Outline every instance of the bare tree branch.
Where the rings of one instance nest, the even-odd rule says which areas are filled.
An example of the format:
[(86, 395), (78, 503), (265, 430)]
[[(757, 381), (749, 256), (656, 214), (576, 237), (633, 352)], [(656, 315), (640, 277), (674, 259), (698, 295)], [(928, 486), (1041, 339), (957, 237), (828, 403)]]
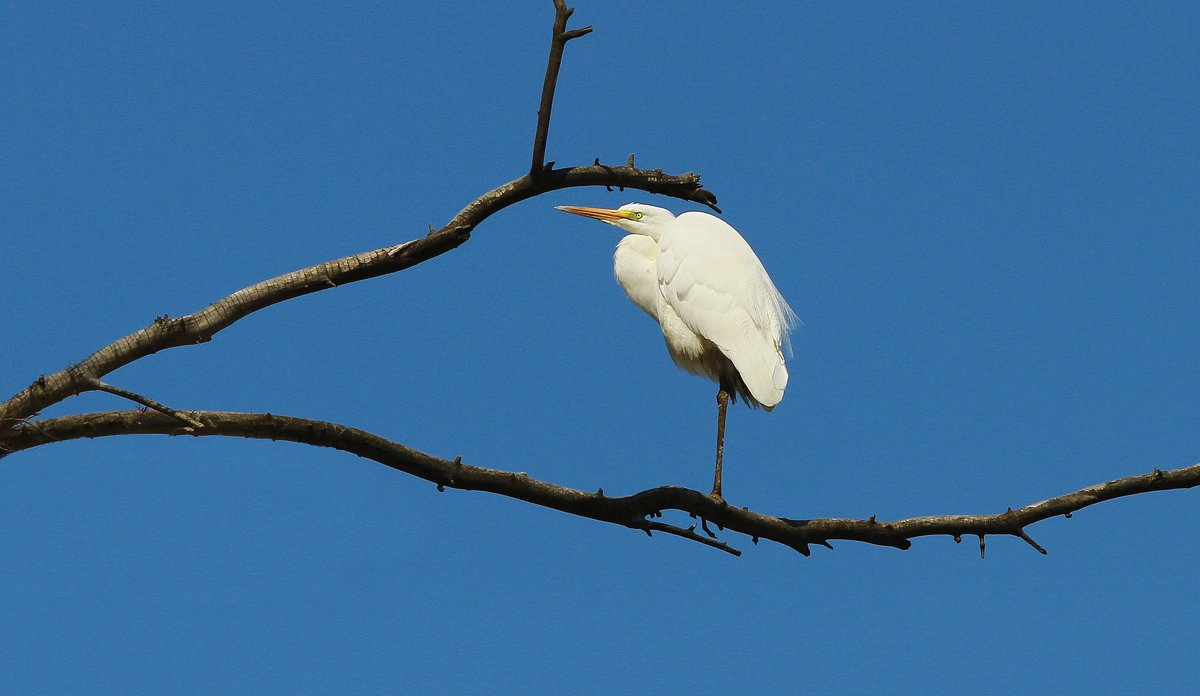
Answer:
[(468, 204), (443, 228), (406, 243), (349, 256), (301, 269), (246, 287), (194, 313), (174, 319), (162, 314), (150, 325), (109, 344), (77, 364), (49, 375), (42, 375), (29, 386), (0, 404), (0, 430), (36, 415), (43, 409), (78, 393), (99, 388), (101, 377), (123, 366), (164, 349), (207, 342), (218, 332), (262, 308), (307, 294), (404, 270), (451, 250), (466, 242), (475, 228), (489, 216), (506, 207), (549, 191), (571, 187), (596, 186), (632, 188), (698, 202), (716, 209), (716, 196), (701, 187), (698, 174), (667, 175), (660, 170), (636, 170), (633, 166), (609, 167), (599, 164), (561, 169), (542, 165), (554, 92), (565, 43), (591, 32), (591, 27), (567, 31), (566, 22), (572, 13), (563, 0), (554, 0), (555, 12), (551, 47), (534, 145), (534, 161), (530, 173), (487, 192)]
[(441, 488), (486, 491), (579, 516), (650, 532), (661, 531), (737, 554), (724, 542), (699, 535), (695, 531), (656, 521), (664, 510), (679, 510), (739, 533), (780, 543), (809, 556), (811, 544), (829, 547), (832, 540), (848, 540), (908, 550), (914, 538), (934, 535), (979, 536), (982, 556), (986, 535), (1008, 535), (1023, 539), (1040, 552), (1046, 552), (1025, 533), (1026, 526), (1108, 500), (1155, 491), (1190, 488), (1200, 485), (1200, 464), (1168, 471), (1160, 470), (1101, 483), (999, 514), (927, 516), (891, 521), (834, 518), (802, 520), (771, 516), (717, 502), (701, 491), (671, 486), (654, 488), (623, 497), (608, 497), (601, 491), (590, 493), (534, 479), (525, 474), (478, 467), (429, 455), (368, 432), (328, 422), (276, 415), (204, 411), (188, 412), (204, 426), (186, 433), (175, 418), (155, 412), (115, 411), (45, 419), (0, 432), (0, 456), (58, 441), (131, 434), (159, 434), (203, 436), (230, 436), (288, 441), (343, 450), (437, 484)]
[(401, 245), (361, 253), (301, 269), (248, 286), (195, 313), (175, 318), (159, 315), (153, 323), (100, 349), (84, 360), (61, 371), (39, 377), (30, 386), (0, 404), (0, 426), (33, 416), (48, 406), (95, 387), (98, 379), (125, 365), (165, 349), (208, 342), (218, 332), (258, 310), (300, 296), (404, 270), (451, 250), (469, 240), (472, 229), (499, 210), (547, 191), (574, 187), (610, 185), (662, 194), (712, 205), (716, 198), (701, 185), (697, 174), (668, 175), (661, 171), (597, 165), (548, 170), (538, 180), (526, 175), (492, 190), (471, 202), (440, 230)]
[[(524, 474), (477, 467), (428, 455), (367, 432), (327, 422), (272, 415), (203, 411), (180, 412), (139, 394), (101, 382), (101, 377), (131, 362), (169, 348), (207, 342), (219, 331), (265, 307), (318, 291), (401, 271), (450, 251), (465, 243), (479, 224), (499, 210), (548, 191), (583, 186), (630, 188), (700, 203), (720, 212), (714, 195), (702, 187), (696, 174), (670, 175), (656, 169), (635, 169), (633, 154), (624, 166), (591, 165), (556, 169), (544, 160), (555, 87), (566, 42), (591, 32), (591, 28), (565, 29), (572, 11), (563, 0), (554, 0), (555, 18), (529, 172), (474, 199), (442, 228), (411, 241), (318, 264), (251, 285), (184, 317), (159, 316), (148, 326), (105, 346), (81, 362), (39, 379), (0, 405), (0, 457), (57, 441), (131, 434), (233, 436), (290, 441), (346, 451), (445, 487), (487, 491), (571, 514), (640, 530), (670, 534), (736, 555), (741, 553), (716, 537), (709, 525), (781, 543), (807, 556), (813, 543), (831, 548), (830, 540), (850, 540), (907, 550), (915, 538), (928, 535), (977, 536), (982, 557), (988, 534), (1019, 537), (1043, 555), (1047, 551), (1026, 533), (1028, 525), (1118, 497), (1200, 485), (1200, 465), (1113, 480), (999, 514), (932, 516), (885, 522), (838, 518), (801, 520), (766, 515), (728, 505), (698, 491), (680, 487), (659, 487), (619, 498), (581, 491), (533, 479)], [(46, 407), (89, 389), (103, 391), (137, 402), (153, 411), (115, 411), (30, 421)], [(695, 524), (686, 528), (659, 521), (664, 510), (683, 511), (697, 518), (704, 534), (697, 533)]]
[(567, 7), (564, 0), (554, 0), (556, 15), (552, 30), (552, 40), (538, 113), (538, 121), (535, 134), (530, 175), (537, 179), (545, 167), (545, 154), (553, 101), (564, 49), (567, 41), (586, 35), (592, 31), (592, 26), (566, 31), (566, 24), (575, 9)]

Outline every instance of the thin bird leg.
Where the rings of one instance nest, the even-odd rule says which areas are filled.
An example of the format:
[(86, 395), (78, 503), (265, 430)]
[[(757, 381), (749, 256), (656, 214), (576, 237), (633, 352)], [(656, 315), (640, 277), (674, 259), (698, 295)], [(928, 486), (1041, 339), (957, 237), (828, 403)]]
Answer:
[(717, 395), (718, 410), (716, 456), (714, 484), (711, 496), (719, 501), (723, 501), (722, 494), (722, 470), (725, 424), (729, 395), (724, 389), (720, 389)]

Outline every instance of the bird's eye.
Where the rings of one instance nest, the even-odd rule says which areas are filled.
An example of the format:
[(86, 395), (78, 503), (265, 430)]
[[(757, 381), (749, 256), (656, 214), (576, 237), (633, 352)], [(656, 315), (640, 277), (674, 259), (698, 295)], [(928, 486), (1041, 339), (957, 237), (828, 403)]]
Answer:
[(645, 215), (641, 212), (635, 212), (634, 215), (634, 219), (637, 220), (641, 220), (644, 216)]

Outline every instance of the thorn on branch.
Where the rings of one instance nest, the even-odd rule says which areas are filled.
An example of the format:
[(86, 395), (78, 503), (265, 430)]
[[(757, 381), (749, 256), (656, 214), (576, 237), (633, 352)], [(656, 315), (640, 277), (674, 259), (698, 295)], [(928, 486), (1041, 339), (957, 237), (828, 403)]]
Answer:
[(636, 168), (634, 163), (635, 157), (634, 153), (630, 153), (627, 163), (627, 168), (632, 169)]
[(981, 559), (984, 559), (986, 551), (985, 544), (985, 535), (979, 533), (978, 537), (979, 539), (979, 543), (980, 553)]
[(1064, 513), (1064, 517), (1067, 519), (1071, 519), (1073, 514), (1073, 513), (1069, 511)]
[(711, 538), (716, 538), (717, 535), (711, 531), (707, 524), (707, 521), (702, 517), (700, 518), (702, 530)]

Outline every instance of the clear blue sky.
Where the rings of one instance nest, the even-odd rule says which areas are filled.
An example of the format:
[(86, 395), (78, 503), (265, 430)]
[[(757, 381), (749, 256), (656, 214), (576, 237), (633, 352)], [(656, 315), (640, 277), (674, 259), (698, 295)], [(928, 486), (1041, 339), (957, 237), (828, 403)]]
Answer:
[[(801, 317), (788, 396), (774, 413), (730, 411), (725, 488), (730, 503), (789, 517), (992, 513), (1116, 477), (1200, 460), (1200, 88), (1200, 11), (1195, 3), (759, 3), (579, 1), (574, 23), (597, 31), (567, 47), (548, 155), (561, 164), (622, 161), (633, 151), (643, 166), (699, 171)], [(148, 437), (62, 443), (0, 461), (0, 670), (3, 693), (1126, 693), (1145, 685), (1180, 694), (1200, 683), (1197, 492), (1161, 493), (1110, 503), (1030, 528), (1047, 558), (1014, 539), (994, 538), (981, 562), (973, 540), (923, 539), (906, 552), (841, 542), (810, 557), (731, 535), (741, 560), (680, 539), (645, 535), (478, 493), (446, 491), (352, 456), (286, 444)], [(163, 314), (184, 315), (257, 280), (333, 258), (409, 240), (527, 167), (552, 13), (550, 0), (496, 3), (237, 3), (7, 4), (0, 25), (0, 387), (4, 397)], [(703, 489), (710, 483), (714, 387), (673, 369), (654, 324), (630, 305), (610, 277), (615, 230), (553, 211), (559, 203), (614, 207), (635, 200), (689, 210), (676, 200), (596, 189), (557, 192), (498, 213), (463, 248), (413, 270), (273, 306), (197, 347), (166, 351), (108, 377), (178, 408), (265, 411), (341, 421), (438, 455), (616, 495), (667, 483)], [(45, 415), (128, 407), (114, 396), (73, 398)]]

